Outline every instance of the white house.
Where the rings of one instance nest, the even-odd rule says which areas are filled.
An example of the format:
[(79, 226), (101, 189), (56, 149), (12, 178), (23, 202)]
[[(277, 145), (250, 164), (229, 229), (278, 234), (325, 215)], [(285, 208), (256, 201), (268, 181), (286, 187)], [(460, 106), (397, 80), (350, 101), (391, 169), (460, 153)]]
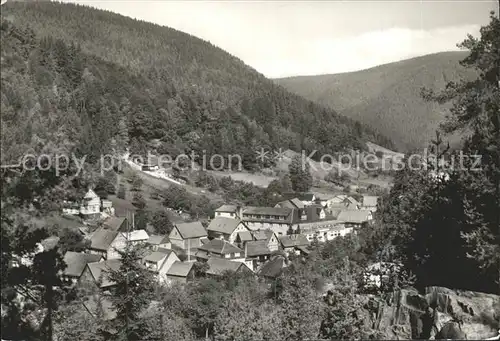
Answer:
[(212, 220), (207, 228), (207, 233), (209, 238), (216, 238), (223, 239), (227, 241), (232, 244), (234, 243), (239, 232), (250, 231), (243, 221), (239, 219), (229, 218), (230, 217), (217, 216)]
[(168, 271), (171, 267), (174, 262), (179, 261), (179, 259), (175, 253), (171, 250), (160, 248), (156, 251), (153, 251), (143, 258), (143, 262), (147, 269), (154, 273), (157, 277), (157, 278), (161, 283), (165, 283), (167, 279), (166, 275)]
[(91, 218), (98, 217), (100, 214), (101, 200), (97, 194), (91, 189), (89, 189), (87, 193), (85, 195), (83, 199), (83, 201), (80, 207), (80, 214), (81, 214), (86, 218)]
[(238, 207), (234, 205), (222, 205), (222, 206), (215, 210), (215, 217), (220, 217), (237, 218), (237, 215)]

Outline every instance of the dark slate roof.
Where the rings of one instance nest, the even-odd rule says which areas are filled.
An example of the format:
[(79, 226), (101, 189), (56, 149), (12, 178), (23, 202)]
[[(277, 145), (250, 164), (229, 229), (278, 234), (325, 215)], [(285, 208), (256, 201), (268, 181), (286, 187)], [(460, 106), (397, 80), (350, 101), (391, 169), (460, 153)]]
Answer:
[(238, 232), (236, 240), (241, 242), (250, 241), (254, 240), (254, 238), (251, 231), (241, 231), (243, 232)]
[(91, 243), (90, 249), (101, 251), (107, 251), (113, 241), (120, 232), (103, 228), (99, 228), (93, 233), (90, 239)]
[(167, 272), (167, 276), (186, 277), (187, 277), (189, 273), (193, 267), (194, 263), (192, 262), (187, 262), (175, 261)]
[(301, 234), (293, 234), (295, 235), (291, 235), (283, 236), (279, 237), (280, 242), (284, 249), (285, 248), (300, 246), (306, 246), (310, 244), (306, 237), (307, 236), (305, 236)]
[(116, 271), (120, 269), (121, 263), (121, 259), (112, 259), (101, 262), (88, 263), (87, 265), (93, 277), (96, 282), (102, 277), (101, 287), (106, 287), (116, 284), (110, 280), (107, 274), (111, 271)]
[(199, 247), (199, 250), (206, 251), (218, 254), (243, 253), (242, 252), (244, 251), (232, 244), (224, 240), (218, 239), (214, 239), (209, 242)]
[(361, 204), (357, 201), (357, 200), (350, 196), (348, 196), (345, 200), (352, 204), (357, 205)]
[(277, 257), (265, 263), (258, 273), (258, 275), (265, 277), (274, 279), (281, 275), (282, 272), (285, 265), (285, 263), (284, 258), (280, 257)]
[(252, 232), (255, 239), (256, 240), (264, 240), (267, 242), (270, 240), (274, 233), (272, 230), (268, 229), (262, 229), (260, 230), (254, 231)]
[(236, 213), (237, 207), (236, 205), (223, 205), (217, 209), (216, 208), (216, 212), (223, 212), (232, 213)]
[(239, 271), (242, 266), (246, 267), (250, 270), (244, 263), (240, 262), (232, 261), (221, 258), (215, 257), (210, 257), (207, 262), (209, 269), (205, 272), (210, 275), (219, 275), (227, 271), (231, 271), (235, 272)]
[(338, 221), (340, 221), (352, 223), (362, 223), (368, 221), (368, 216), (370, 215), (370, 211), (364, 210), (345, 210), (341, 211), (337, 218)]
[[(111, 230), (118, 231), (126, 219), (126, 217), (110, 217), (104, 221), (104, 225), (110, 229)], [(124, 232), (126, 231), (121, 231)]]
[(243, 214), (249, 214), (277, 216), (282, 216), (286, 217), (290, 215), (291, 214), (293, 210), (290, 208), (285, 208), (265, 207), (247, 207), (243, 210)]
[(64, 276), (75, 277), (80, 277), (84, 271), (85, 267), (88, 263), (99, 262), (101, 258), (101, 255), (90, 254), (74, 252), (69, 250), (64, 256), (64, 261), (67, 266), (64, 271)]
[(241, 221), (238, 219), (231, 218), (225, 217), (215, 217), (210, 223), (207, 229), (207, 231), (212, 231), (225, 234), (230, 234), (234, 232), (234, 231), (240, 223)]
[[(144, 261), (156, 263), (169, 256), (172, 251), (170, 250), (163, 249), (160, 251), (155, 251), (149, 254), (145, 257), (144, 256)], [(165, 252), (162, 250), (165, 250), (169, 252)]]
[(254, 257), (264, 255), (269, 255), (273, 252), (268, 248), (267, 241), (265, 240), (260, 240), (256, 241), (251, 241), (246, 243), (245, 245), (246, 251), (246, 255), (249, 257)]
[(201, 222), (197, 221), (196, 222), (182, 223), (175, 224), (175, 226), (183, 239), (189, 239), (193, 238), (206, 237), (207, 233)]
[(145, 242), (151, 245), (158, 245), (170, 242), (168, 236), (158, 235), (150, 235), (148, 240)]

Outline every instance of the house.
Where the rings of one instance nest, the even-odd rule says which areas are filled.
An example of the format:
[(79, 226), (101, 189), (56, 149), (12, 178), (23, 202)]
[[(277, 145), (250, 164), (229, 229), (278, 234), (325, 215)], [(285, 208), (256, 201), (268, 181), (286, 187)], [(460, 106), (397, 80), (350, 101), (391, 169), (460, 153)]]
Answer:
[(146, 243), (149, 238), (149, 236), (145, 230), (135, 230), (130, 232), (119, 232), (114, 239), (110, 245), (107, 251), (107, 259), (114, 259), (121, 258), (120, 251), (124, 251), (128, 243), (134, 245), (142, 244)]
[(344, 210), (340, 212), (340, 213), (337, 219), (339, 222), (343, 222), (346, 227), (358, 228), (367, 226), (373, 219), (373, 215), (372, 215), (371, 211), (365, 210)]
[(156, 251), (160, 248), (171, 249), (171, 243), (167, 235), (150, 235), (148, 240), (145, 242), (149, 247), (151, 250)]
[(121, 257), (119, 250), (120, 251), (124, 250), (128, 242), (135, 245), (145, 242), (150, 238), (145, 230), (137, 230), (129, 232), (121, 232), (108, 229), (101, 227), (95, 231), (90, 239), (91, 243), (89, 250), (91, 254), (98, 254), (107, 259), (117, 259)]
[(105, 259), (111, 259), (115, 256), (115, 252), (111, 249), (111, 245), (115, 239), (120, 233), (120, 232), (103, 228), (99, 228), (91, 235), (90, 241), (89, 252), (92, 254), (96, 254), (101, 256)]
[(66, 267), (63, 273), (62, 277), (67, 280), (70, 280), (74, 285), (80, 279), (84, 271), (87, 264), (90, 263), (99, 262), (104, 259), (101, 255), (97, 254), (90, 254), (67, 251), (64, 256), (64, 260)]
[(261, 230), (255, 231), (252, 233), (255, 240), (258, 241), (265, 241), (268, 248), (272, 251), (277, 251), (279, 248), (279, 242), (278, 237), (275, 232), (269, 229), (264, 229), (266, 230)]
[(177, 246), (185, 250), (193, 248), (197, 248), (202, 245), (201, 238), (207, 237), (207, 233), (201, 222), (197, 221), (195, 222), (185, 223), (181, 223), (175, 224), (172, 230), (169, 235), (169, 238), (172, 244)]
[(99, 262), (87, 263), (84, 270), (79, 283), (83, 286), (88, 286), (90, 287), (95, 286), (101, 289), (106, 290), (113, 287), (116, 283), (110, 279), (109, 274), (112, 271), (118, 271), (121, 265), (121, 259), (112, 259)]
[(215, 217), (221, 217), (236, 218), (237, 216), (238, 207), (234, 205), (222, 205), (222, 206), (215, 210)]
[(101, 200), (99, 196), (90, 188), (85, 195), (81, 204), (80, 209), (80, 213), (85, 219), (89, 219), (98, 218), (100, 215)]
[[(337, 233), (336, 231), (339, 229), (345, 229), (344, 223), (333, 219), (324, 220), (313, 222), (305, 223), (301, 223), (297, 228), (297, 232), (304, 235), (310, 243), (315, 239), (321, 242), (334, 239)], [(345, 234), (347, 233), (341, 232)]]
[(353, 228), (351, 227), (346, 227), (342, 224), (339, 224), (339, 225), (331, 227), (320, 228), (316, 229), (314, 234), (313, 239), (315, 238), (320, 242), (324, 242), (332, 240), (340, 236), (343, 237), (353, 232)]
[(294, 198), (279, 202), (274, 206), (277, 208), (279, 207), (284, 208), (290, 208), (300, 210), (305, 208), (306, 206), (304, 203), (297, 198)]
[(272, 255), (273, 251), (271, 251), (266, 240), (254, 240), (256, 241), (251, 241), (244, 243), (244, 249), (245, 259), (248, 265), (251, 269), (255, 269), (261, 264), (270, 259), (271, 255)]
[(280, 245), (283, 250), (286, 254), (295, 253), (295, 254), (308, 253), (304, 250), (308, 250), (305, 248), (310, 245), (310, 243), (306, 236), (301, 234), (291, 234), (293, 235), (281, 236), (279, 239)]
[(190, 262), (185, 262), (175, 261), (169, 269), (166, 274), (167, 278), (167, 282), (172, 283), (176, 282), (181, 283), (186, 283), (194, 279), (194, 263)]
[(248, 232), (250, 231), (243, 221), (239, 219), (225, 217), (221, 216), (217, 216), (212, 220), (207, 228), (207, 233), (209, 238), (223, 239), (227, 241), (233, 245), (239, 232)]
[(223, 258), (231, 260), (245, 262), (244, 252), (243, 250), (225, 240), (218, 239), (214, 239), (202, 245), (201, 245), (196, 253), (197, 260), (202, 261), (207, 261), (211, 257), (216, 257)]
[(296, 198), (302, 202), (305, 206), (308, 206), (314, 204), (316, 200), (316, 198), (315, 194), (311, 193), (304, 193), (286, 192), (288, 193), (283, 193), (283, 197), (287, 198), (288, 199)]
[(106, 219), (103, 223), (103, 227), (104, 227), (110, 230), (124, 232), (128, 231), (129, 227), (128, 221), (126, 217), (114, 217), (114, 216)]
[(157, 277), (160, 282), (165, 282), (167, 278), (166, 275), (168, 271), (174, 262), (180, 261), (176, 254), (171, 250), (160, 248), (159, 249), (150, 253), (143, 258), (143, 263), (147, 269), (154, 273)]
[(254, 273), (245, 263), (236, 262), (228, 260), (221, 258), (211, 257), (207, 262), (209, 267), (206, 273), (208, 276), (217, 277), (222, 275), (225, 273), (230, 272), (239, 273), (243, 272)]
[(294, 217), (294, 209), (289, 208), (253, 207), (247, 207), (241, 212), (242, 219), (250, 230), (271, 229), (278, 235), (286, 235), (288, 230), (292, 228)]
[(244, 243), (247, 242), (255, 240), (254, 235), (254, 231), (241, 231), (243, 232), (238, 232), (234, 244), (241, 248), (243, 248), (244, 247)]
[(377, 211), (378, 198), (380, 197), (376, 196), (363, 196), (363, 200), (362, 204), (361, 209), (368, 210), (372, 212), (372, 213)]
[(102, 212), (107, 214), (111, 216), (115, 216), (115, 212), (112, 201), (104, 199), (103, 200), (102, 198), (101, 203)]

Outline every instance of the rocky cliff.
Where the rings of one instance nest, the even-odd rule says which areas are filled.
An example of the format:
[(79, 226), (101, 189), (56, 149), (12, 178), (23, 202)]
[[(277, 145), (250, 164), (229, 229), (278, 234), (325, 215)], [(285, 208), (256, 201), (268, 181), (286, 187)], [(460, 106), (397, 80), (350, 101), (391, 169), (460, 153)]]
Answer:
[(500, 296), (496, 295), (467, 291), (452, 290), (440, 287), (428, 287), (423, 295), (411, 289), (403, 289), (388, 295), (383, 299), (376, 296), (364, 296), (365, 302), (367, 325), (376, 332), (371, 337), (397, 340), (410, 339), (437, 339), (441, 338), (456, 339), (485, 339), (495, 337), (499, 334), (500, 324)]

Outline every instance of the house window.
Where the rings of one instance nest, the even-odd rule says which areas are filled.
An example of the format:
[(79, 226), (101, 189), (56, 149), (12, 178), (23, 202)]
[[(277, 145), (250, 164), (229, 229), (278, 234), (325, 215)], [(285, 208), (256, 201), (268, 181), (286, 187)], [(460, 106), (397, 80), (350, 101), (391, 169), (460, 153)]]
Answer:
[(225, 254), (224, 257), (226, 258), (230, 258), (230, 254)]
[(235, 259), (236, 257), (240, 257), (240, 253), (235, 253), (234, 255)]

